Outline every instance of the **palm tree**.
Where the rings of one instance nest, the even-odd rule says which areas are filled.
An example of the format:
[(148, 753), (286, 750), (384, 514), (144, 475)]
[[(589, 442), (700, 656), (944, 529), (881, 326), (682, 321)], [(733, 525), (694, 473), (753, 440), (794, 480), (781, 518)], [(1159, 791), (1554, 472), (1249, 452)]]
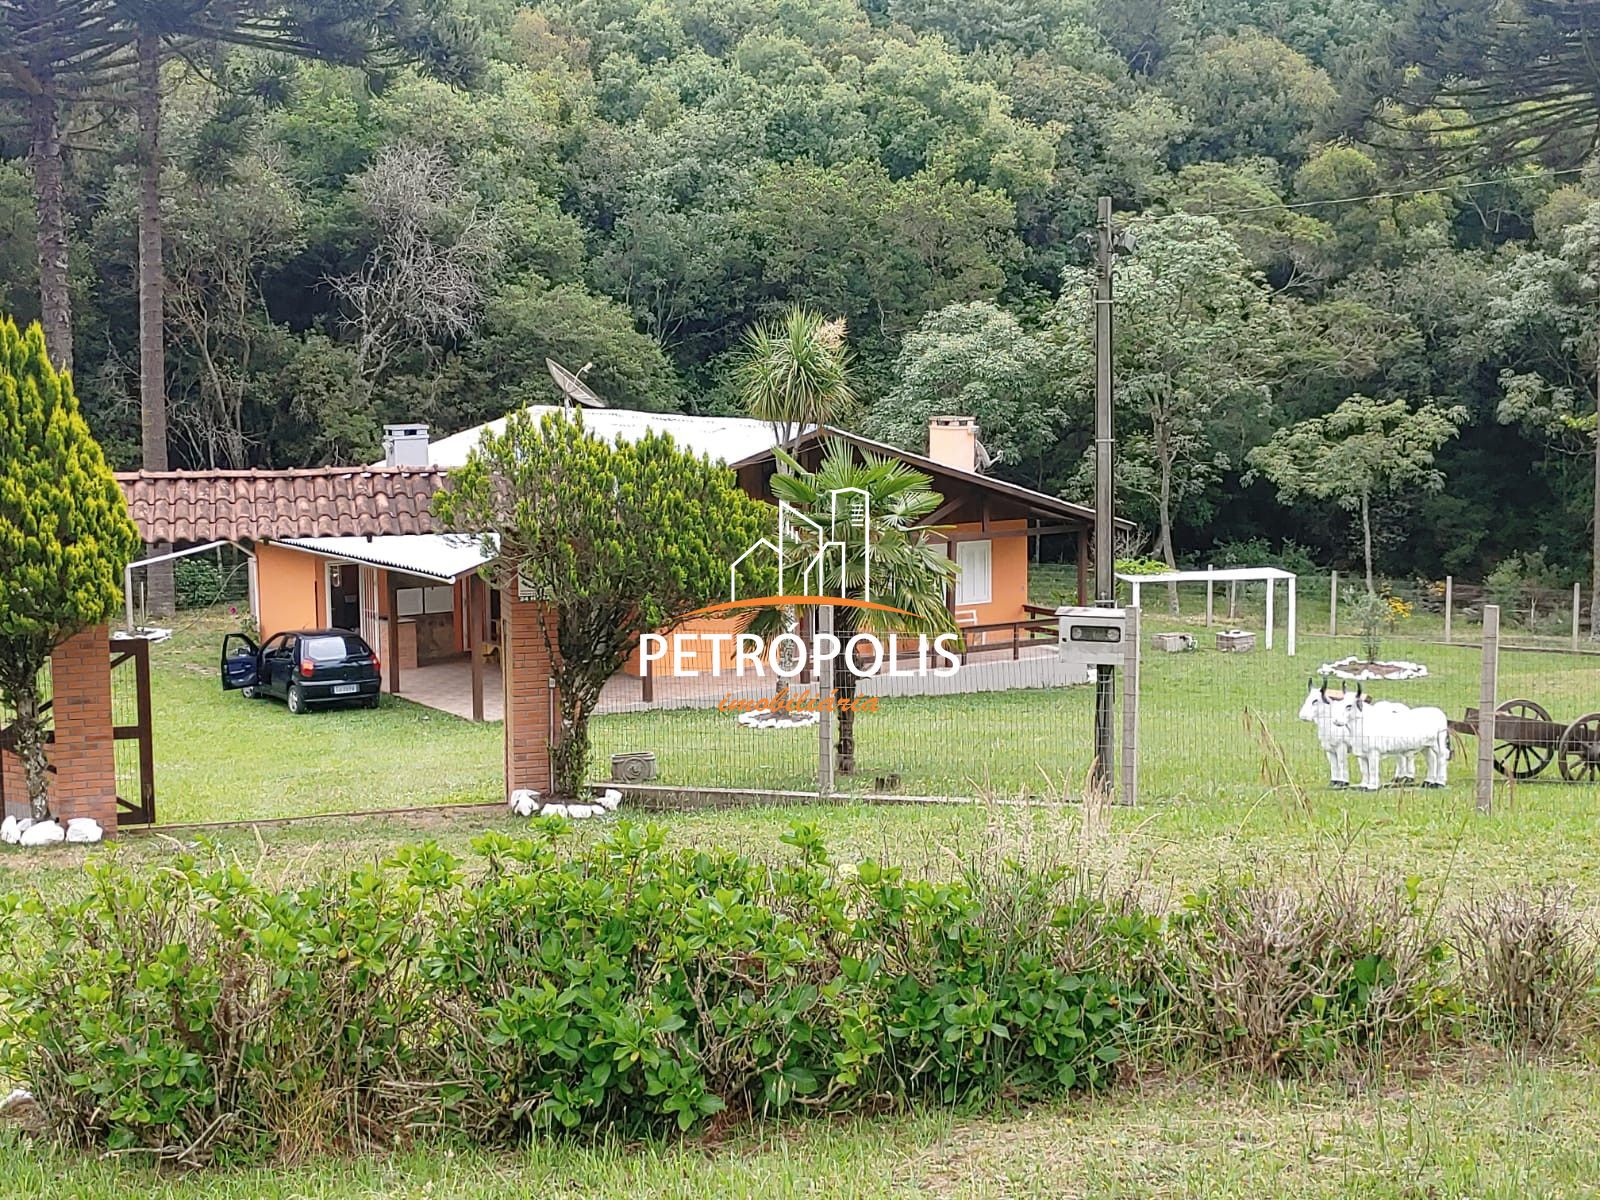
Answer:
[(832, 423), (855, 398), (850, 378), (851, 355), (846, 342), (846, 326), (843, 318), (830, 319), (802, 305), (793, 305), (778, 321), (756, 325), (746, 335), (744, 357), (737, 367), (735, 377), (749, 414), (771, 424), (779, 444), (786, 444), (810, 426)]
[[(848, 599), (865, 599), (903, 611), (898, 613), (836, 605), (833, 632), (844, 646), (858, 633), (932, 635), (957, 632), (945, 600), (956, 571), (943, 543), (930, 536), (934, 530), (922, 522), (941, 505), (943, 497), (930, 489), (931, 478), (896, 459), (865, 453), (859, 459), (844, 441), (832, 440), (816, 472), (808, 471), (780, 449), (777, 453), (786, 470), (772, 477), (773, 496), (793, 506), (822, 529), (821, 535), (807, 529), (793, 551), (796, 561), (809, 561), (818, 551), (807, 539), (842, 543), (846, 547), (841, 578), (830, 582), (829, 593)], [(837, 772), (850, 775), (855, 769), (854, 711), (842, 703), (838, 712)], [(752, 622), (752, 631), (771, 634), (784, 628), (785, 613), (767, 609)], [(840, 701), (854, 701), (858, 679), (847, 667), (836, 672), (835, 690)], [(853, 502), (834, 505), (834, 495), (843, 490)], [(864, 538), (861, 517), (863, 502), (868, 511)], [(866, 593), (870, 561), (870, 598)]]

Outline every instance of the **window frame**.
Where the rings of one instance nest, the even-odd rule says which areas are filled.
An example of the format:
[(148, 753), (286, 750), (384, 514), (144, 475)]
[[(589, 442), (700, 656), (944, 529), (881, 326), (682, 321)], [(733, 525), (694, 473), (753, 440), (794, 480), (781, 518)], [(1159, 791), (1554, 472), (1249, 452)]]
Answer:
[[(953, 606), (960, 608), (969, 608), (992, 603), (994, 591), (993, 582), (993, 540), (986, 538), (962, 539), (954, 543), (957, 573), (953, 589)], [(982, 553), (982, 595), (974, 595), (972, 591), (978, 577), (963, 560), (964, 553), (969, 555), (981, 548)]]

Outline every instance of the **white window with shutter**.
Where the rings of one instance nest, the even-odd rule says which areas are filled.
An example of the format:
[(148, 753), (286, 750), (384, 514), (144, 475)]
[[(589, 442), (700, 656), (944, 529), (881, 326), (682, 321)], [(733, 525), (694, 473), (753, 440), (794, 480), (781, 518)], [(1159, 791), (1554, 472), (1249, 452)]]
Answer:
[(955, 559), (958, 569), (955, 591), (955, 607), (986, 604), (992, 600), (992, 542), (988, 540), (966, 540), (955, 543)]

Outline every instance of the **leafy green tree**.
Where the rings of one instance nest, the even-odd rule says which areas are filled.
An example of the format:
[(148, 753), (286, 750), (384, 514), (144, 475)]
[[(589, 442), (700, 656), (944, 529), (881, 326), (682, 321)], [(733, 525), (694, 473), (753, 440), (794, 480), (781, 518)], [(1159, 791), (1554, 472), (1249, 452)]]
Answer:
[(1502, 396), (1495, 415), (1502, 423), (1520, 425), (1560, 454), (1589, 459), (1592, 466), (1590, 553), (1592, 607), (1590, 617), (1591, 638), (1600, 639), (1600, 199), (1574, 210), (1565, 197), (1566, 219), (1556, 228), (1548, 215), (1544, 238), (1557, 246), (1554, 255), (1532, 250), (1509, 257), (1499, 265), (1499, 285), (1490, 293), (1483, 333), (1490, 345), (1512, 353), (1517, 361), (1501, 374)]
[(139, 538), (118, 485), (78, 409), (70, 377), (55, 370), (48, 360), (42, 328), (37, 322), (21, 334), (10, 318), (0, 318), (0, 564), (0, 700), (14, 712), (15, 750), (23, 763), (33, 818), (48, 817), (47, 764), (40, 715), (39, 676), (54, 647), (70, 635), (111, 618), (121, 598), (122, 570), (139, 550)]
[(770, 424), (779, 443), (784, 445), (810, 427), (837, 422), (855, 399), (850, 374), (851, 358), (843, 319), (830, 319), (801, 305), (794, 305), (777, 321), (760, 323), (747, 333), (743, 357), (735, 369), (737, 385), (749, 415)]
[(1326, 278), (1325, 246), (1333, 239), (1332, 230), (1321, 220), (1288, 206), (1276, 183), (1277, 163), (1268, 157), (1229, 163), (1201, 163), (1183, 167), (1169, 185), (1166, 200), (1171, 207), (1201, 215), (1214, 214), (1256, 268), (1268, 276), (1279, 290), (1299, 292), (1316, 289)]
[(1308, 150), (1312, 132), (1326, 119), (1338, 95), (1327, 73), (1296, 51), (1262, 32), (1249, 31), (1230, 37), (1213, 39), (1172, 71), (1172, 94), (1191, 114), (1195, 122), (1182, 154), (1189, 161), (1208, 161), (1264, 154), (1280, 161), (1295, 161)]
[[(1223, 426), (1264, 409), (1278, 348), (1276, 327), (1263, 284), (1240, 250), (1214, 218), (1177, 214), (1133, 223), (1138, 251), (1117, 267), (1113, 351), (1119, 428), (1134, 435), (1124, 452), (1147, 468), (1126, 473), (1124, 482), (1146, 480), (1157, 519), (1157, 551), (1170, 567), (1176, 564), (1172, 525), (1178, 506), (1198, 496), (1230, 461), (1217, 444)], [(1075, 396), (1093, 396), (1093, 277), (1086, 270), (1063, 293), (1050, 319), (1063, 352), (1067, 379)]]
[(985, 300), (951, 306), (928, 315), (902, 344), (895, 366), (895, 387), (868, 408), (864, 424), (870, 436), (913, 451), (926, 452), (929, 418), (943, 413), (976, 417), (985, 449), (993, 456), (996, 473), (1037, 481), (1039, 461), (1060, 439), (1066, 413), (1051, 383), (1053, 363), (1047, 342), (1024, 327), (1012, 314)]
[(1276, 485), (1280, 499), (1290, 503), (1302, 497), (1332, 501), (1342, 509), (1359, 514), (1367, 591), (1374, 592), (1372, 501), (1406, 488), (1435, 492), (1444, 486), (1444, 475), (1435, 465), (1436, 450), (1456, 435), (1466, 414), (1460, 407), (1447, 408), (1429, 403), (1412, 410), (1405, 400), (1352, 396), (1331, 413), (1283, 429), (1249, 454), (1249, 465)]
[(682, 389), (675, 370), (654, 338), (636, 329), (629, 310), (608, 296), (594, 294), (577, 282), (552, 285), (531, 272), (502, 284), (486, 301), (480, 332), (464, 353), (460, 373), (446, 376), (458, 389), (444, 388), (455, 407), (454, 422), (464, 425), (497, 417), (511, 407), (558, 402), (544, 362), (548, 356), (574, 372), (592, 364), (584, 379), (609, 406), (650, 411), (676, 411), (681, 407)]
[[(866, 453), (859, 456), (844, 442), (830, 442), (816, 471), (808, 471), (792, 458), (787, 461), (788, 470), (774, 475), (771, 484), (775, 498), (792, 505), (823, 530), (803, 529), (795, 558), (806, 562), (818, 552), (817, 538), (847, 546), (842, 575), (831, 593), (845, 598), (864, 599), (869, 551), (871, 600), (912, 615), (835, 606), (834, 632), (844, 646), (859, 632), (939, 635), (956, 630), (945, 600), (956, 571), (943, 542), (932, 537), (922, 523), (941, 505), (943, 497), (930, 489), (931, 478), (898, 460)], [(844, 776), (857, 770), (853, 708), (858, 678), (841, 663), (835, 674), (835, 688), (844, 703), (837, 715), (836, 771)], [(857, 489), (867, 495), (871, 518), (862, 538), (859, 510), (854, 503), (835, 506), (833, 495), (841, 489)], [(751, 629), (771, 633), (783, 628), (786, 617), (782, 612), (761, 613)]]
[(448, 528), (481, 531), (491, 552), (497, 545), (499, 583), (514, 588), (519, 578), (555, 609), (556, 619), (545, 633), (558, 693), (559, 725), (551, 749), (555, 792), (568, 798), (584, 795), (589, 754), (588, 724), (606, 680), (622, 668), (644, 632), (668, 628), (685, 613), (726, 596), (730, 565), (768, 526), (770, 509), (745, 495), (729, 469), (677, 447), (669, 436), (650, 434), (636, 442), (615, 443), (587, 431), (579, 414), (546, 414), (537, 424), (524, 412), (514, 412), (500, 434), (487, 433), (466, 464), (452, 473), (450, 487), (435, 498), (435, 513)]

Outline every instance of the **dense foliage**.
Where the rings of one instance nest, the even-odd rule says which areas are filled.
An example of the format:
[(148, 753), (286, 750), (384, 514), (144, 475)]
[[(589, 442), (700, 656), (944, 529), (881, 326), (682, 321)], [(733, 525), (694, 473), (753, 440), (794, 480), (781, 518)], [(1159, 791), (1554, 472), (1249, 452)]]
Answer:
[(53, 1133), (69, 1142), (190, 1164), (396, 1144), (452, 1132), (491, 1145), (514, 1145), (531, 1132), (678, 1131), (791, 1114), (1022, 1099), (1115, 1085), (1127, 1072), (1211, 1063), (1278, 1076), (1379, 1069), (1471, 1036), (1527, 1046), (1573, 1042), (1595, 1014), (1593, 919), (1563, 891), (1488, 896), (1441, 915), (1416, 882), (1305, 872), (1289, 886), (1262, 879), (1222, 880), (1162, 915), (1068, 862), (1037, 859), (994, 843), (974, 847), (952, 878), (923, 878), (877, 861), (834, 862), (814, 825), (790, 827), (791, 859), (771, 864), (717, 848), (667, 849), (661, 829), (621, 823), (596, 842), (568, 844), (561, 819), (538, 819), (527, 837), (485, 834), (466, 863), (429, 844), (404, 847), (388, 860), (288, 887), (264, 884), (226, 857), (179, 857), (146, 876), (109, 860), (92, 863), (86, 891), (6, 898), (0, 946), (0, 1068), (32, 1090)]
[[(741, 490), (732, 471), (653, 432), (635, 441), (614, 442), (585, 428), (579, 411), (570, 416), (555, 411), (535, 420), (526, 410), (513, 413), (500, 433), (487, 432), (464, 466), (452, 472), (449, 488), (435, 496), (433, 508), (444, 528), (477, 532), (502, 585), (556, 608), (543, 628), (560, 721), (550, 748), (555, 790), (563, 798), (582, 796), (588, 773), (588, 724), (606, 681), (622, 668), (644, 632), (666, 628), (692, 610), (727, 598), (730, 565), (768, 531), (768, 509)], [(753, 583), (759, 570), (750, 565), (741, 571)]]
[[(959, 405), (984, 417), (1002, 475), (1081, 499), (1089, 406), (1082, 376), (1083, 271), (1096, 194), (1107, 193), (1148, 237), (1127, 263), (1124, 505), (1181, 559), (1225, 541), (1292, 536), (1326, 562), (1359, 560), (1362, 531), (1337, 505), (1283, 501), (1271, 482), (1240, 483), (1250, 450), (1354, 396), (1464, 410), (1461, 434), (1438, 451), (1442, 491), (1401, 488), (1373, 502), (1378, 569), (1483, 576), (1503, 557), (1540, 551), (1565, 580), (1587, 572), (1593, 490), (1600, 181), (1577, 170), (1593, 136), (1581, 19), (1594, 0), (1287, 0), (1207, 0), (1178, 4), (988, 0), (461, 0), (413, 6), (454, 51), (345, 66), (172, 30), (162, 70), (167, 371), (173, 465), (288, 465), (374, 457), (383, 419), (419, 419), (447, 432), (553, 395), (542, 361), (554, 356), (616, 406), (729, 413), (743, 406), (736, 364), (748, 330), (799, 303), (844, 323), (855, 362), (853, 423), (915, 447), (931, 409)], [(79, 97), (61, 94), (77, 382), (93, 427), (121, 465), (138, 461), (137, 122), (115, 87)], [(1, 89), (0, 305), (39, 314), (24, 102)], [(1168, 316), (1137, 312), (1175, 273), (1216, 292), (1210, 311), (1185, 314), (1170, 348), (1158, 338)], [(1495, 119), (1524, 86), (1540, 99), (1521, 125)], [(1196, 367), (1221, 346), (1230, 349), (1215, 380)]]
[(431, 845), (405, 848), (392, 861), (291, 891), (262, 887), (236, 867), (184, 859), (145, 879), (109, 863), (94, 866), (90, 895), (15, 912), (11, 930), (35, 949), (6, 971), (0, 1033), (10, 1075), (28, 1082), (56, 1130), (73, 1140), (194, 1163), (349, 1142), (388, 1145), (413, 1133), (454, 1129), (495, 1145), (534, 1130), (690, 1128), (724, 1112), (736, 1118), (926, 1099), (949, 1103), (1001, 1092), (1038, 1096), (1103, 1085), (1134, 1040), (1148, 1002), (1131, 983), (1151, 923), (1074, 892), (1059, 876), (1016, 874), (1007, 888), (919, 881), (870, 862), (835, 870), (813, 828), (795, 829), (796, 862), (775, 868), (723, 850), (668, 851), (659, 832), (622, 824), (605, 840), (568, 856), (551, 837), (479, 839), (488, 867), (473, 870)]
[(122, 594), (122, 570), (138, 551), (138, 535), (103, 453), (79, 411), (70, 376), (56, 371), (47, 357), (42, 329), (37, 322), (21, 333), (9, 318), (0, 317), (0, 709), (11, 711), (15, 749), (23, 761), (33, 817), (43, 819), (48, 811), (45, 727), (41, 711), (40, 674), (56, 644), (84, 628), (106, 622), (118, 609)]

